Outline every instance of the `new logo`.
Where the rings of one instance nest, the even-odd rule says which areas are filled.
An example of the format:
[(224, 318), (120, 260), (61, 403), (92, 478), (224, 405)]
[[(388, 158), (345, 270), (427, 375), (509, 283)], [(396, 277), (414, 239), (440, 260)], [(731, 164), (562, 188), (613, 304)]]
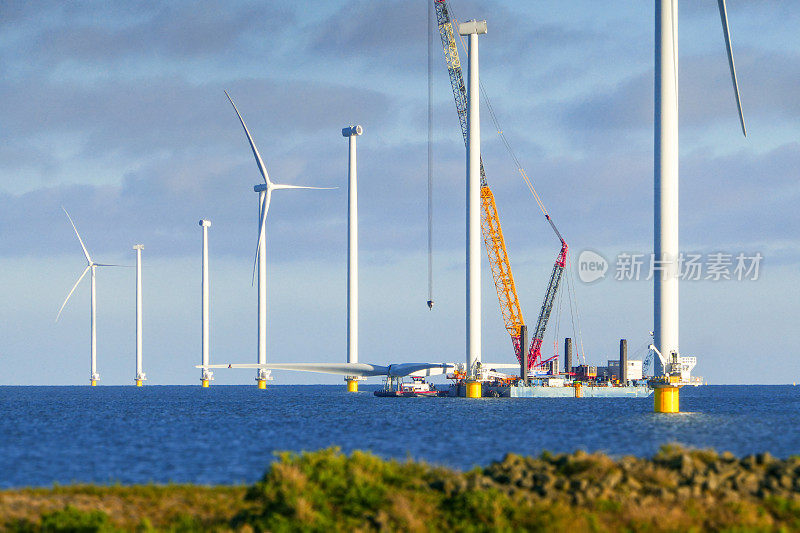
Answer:
[(578, 275), (580, 280), (585, 283), (591, 283), (604, 278), (608, 268), (608, 263), (606, 259), (598, 253), (590, 250), (583, 250), (578, 257)]

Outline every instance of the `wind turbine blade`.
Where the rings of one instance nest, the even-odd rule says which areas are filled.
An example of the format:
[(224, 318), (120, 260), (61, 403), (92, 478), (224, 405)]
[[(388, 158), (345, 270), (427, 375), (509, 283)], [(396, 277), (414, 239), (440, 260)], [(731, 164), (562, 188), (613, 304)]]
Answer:
[(108, 264), (94, 263), (95, 266), (106, 267), (117, 267), (130, 268), (134, 268), (134, 266), (132, 265), (111, 264)]
[(330, 190), (337, 189), (337, 187), (321, 187), (301, 186), (281, 184), (272, 184), (272, 188), (277, 190), (278, 189), (303, 189), (326, 190)]
[(253, 276), (251, 286), (254, 284), (256, 274), (256, 270), (262, 235), (265, 230), (266, 217), (271, 200), (271, 189), (267, 189), (261, 208), (261, 217), (259, 227), (259, 233), (257, 243), (257, 247), (254, 259)]
[(91, 264), (85, 268), (83, 272), (74, 285), (68, 294), (57, 314), (56, 321), (57, 322), (63, 310), (69, 299), (76, 289), (77, 287), (85, 276), (87, 272), (91, 269)]
[(248, 139), (250, 145), (260, 171), (266, 184), (271, 185), (268, 174), (263, 161), (248, 129), (239, 111), (229, 94), (225, 90), (225, 93), (235, 110)]
[(82, 248), (88, 263), (93, 263), (87, 249), (84, 244), (80, 235), (74, 223), (66, 209), (62, 205), (62, 211), (63, 209), (70, 222), (74, 230)]
[(444, 373), (449, 369), (454, 368), (453, 366), (445, 363), (403, 363), (399, 364), (393, 364), (388, 367), (388, 375), (395, 377), (404, 377), (412, 374), (429, 375)]
[(320, 373), (325, 373), (343, 375), (366, 376), (383, 376), (388, 375), (389, 367), (364, 363), (266, 363), (262, 364), (256, 363), (232, 363), (229, 364), (196, 365), (196, 368), (220, 368), (243, 369), (258, 369), (281, 370), (302, 371)]
[(747, 134), (741, 103), (733, 55), (728, 22), (726, 5), (725, 0), (718, 0), (718, 4), (721, 20), (725, 42), (732, 82), (735, 94), (742, 132), (745, 138)]

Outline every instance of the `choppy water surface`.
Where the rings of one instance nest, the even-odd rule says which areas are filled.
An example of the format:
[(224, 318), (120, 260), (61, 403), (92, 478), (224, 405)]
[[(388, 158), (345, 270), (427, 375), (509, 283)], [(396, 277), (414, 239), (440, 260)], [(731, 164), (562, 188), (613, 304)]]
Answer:
[(697, 447), (713, 447), (740, 455), (765, 451), (781, 457), (800, 453), (800, 386), (714, 386), (681, 389), (681, 415), (652, 414), (652, 399), (541, 399), (375, 398), (370, 391), (348, 395), (342, 386), (272, 386), (265, 392), (253, 386), (200, 386), (82, 387), (0, 387), (0, 487), (35, 486), (75, 482), (186, 482), (224, 484), (255, 481), (261, 476), (276, 450), (312, 450), (335, 445), (346, 451), (364, 448), (386, 457), (419, 459), (460, 468), (486, 464), (510, 452), (535, 455), (543, 451), (599, 450), (612, 454), (652, 455), (662, 443), (678, 442)]

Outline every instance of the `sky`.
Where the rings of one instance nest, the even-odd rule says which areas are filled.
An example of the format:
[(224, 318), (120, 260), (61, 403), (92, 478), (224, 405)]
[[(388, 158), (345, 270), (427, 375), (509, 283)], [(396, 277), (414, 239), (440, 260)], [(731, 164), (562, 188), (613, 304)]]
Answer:
[[(257, 167), (224, 89), (236, 100), (275, 182), (338, 188), (321, 191), (277, 191), (267, 220), (269, 361), (344, 361), (346, 354), (347, 141), (340, 130), (351, 123), (364, 126), (358, 145), (360, 240), (360, 361), (378, 363), (413, 361), (462, 362), (465, 356), (465, 153), (438, 35), (433, 34), (433, 109), (434, 311), (427, 309), (428, 3), (423, 1), (193, 2), (12, 2), (0, 3), (0, 385), (84, 385), (89, 379), (89, 283), (82, 282), (56, 323), (58, 309), (86, 263), (62, 207), (67, 208), (97, 262), (134, 264), (133, 244), (143, 243), (144, 367), (149, 384), (199, 384), (201, 218), (211, 219), (212, 362), (256, 362), (256, 293), (250, 282), (257, 235)], [(576, 337), (580, 357), (598, 365), (616, 356), (619, 338), (629, 339), (629, 358), (643, 358), (652, 328), (653, 281), (613, 279), (618, 254), (651, 254), (653, 245), (653, 2), (450, 1), (456, 17), (487, 19), (489, 32), (480, 38), (481, 79), (502, 130), (570, 247), (569, 286), (552, 316), (543, 352), (553, 354), (554, 338)], [(748, 138), (741, 136), (716, 2), (680, 3), (680, 173), (681, 249), (688, 253), (762, 254), (758, 279), (686, 281), (681, 288), (681, 353), (699, 358), (695, 373), (712, 384), (790, 383), (800, 380), (796, 319), (800, 305), (800, 223), (798, 170), (800, 166), (800, 11), (793, 1), (728, 0), (728, 13)], [(526, 323), (534, 323), (559, 246), (499, 137), (484, 102), (482, 109), (482, 156), (498, 207)], [(97, 275), (98, 370), (104, 385), (132, 384), (135, 376), (134, 269), (104, 268)], [(483, 361), (514, 362), (485, 257), (482, 289)], [(575, 258), (588, 249), (610, 261), (606, 278), (584, 284)], [(274, 371), (275, 384), (342, 383), (340, 377)], [(255, 371), (217, 370), (216, 384), (253, 384)]]

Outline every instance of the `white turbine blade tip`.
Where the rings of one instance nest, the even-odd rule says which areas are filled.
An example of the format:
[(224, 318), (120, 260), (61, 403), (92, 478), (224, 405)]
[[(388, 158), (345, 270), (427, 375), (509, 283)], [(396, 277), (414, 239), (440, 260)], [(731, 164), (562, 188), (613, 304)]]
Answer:
[(71, 217), (65, 208), (62, 205), (62, 210), (64, 211), (70, 222), (78, 239), (88, 263), (93, 263), (87, 249)]
[(725, 0), (718, 0), (718, 5), (729, 64), (730, 72), (739, 115), (741, 128), (744, 136), (747, 137), (746, 127), (742, 109), (741, 102), (736, 73), (731, 40)]
[(265, 183), (269, 185), (271, 184), (265, 165), (246, 124), (241, 114), (229, 94), (225, 90), (225, 93), (233, 107), (238, 117), (247, 137), (260, 172)]

